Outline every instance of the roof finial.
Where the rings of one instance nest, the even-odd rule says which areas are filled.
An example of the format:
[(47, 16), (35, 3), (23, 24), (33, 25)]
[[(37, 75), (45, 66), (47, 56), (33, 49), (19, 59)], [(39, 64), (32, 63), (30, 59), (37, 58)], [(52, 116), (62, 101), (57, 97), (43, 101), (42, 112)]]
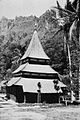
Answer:
[(37, 20), (35, 20), (34, 30), (37, 30), (38, 26)]

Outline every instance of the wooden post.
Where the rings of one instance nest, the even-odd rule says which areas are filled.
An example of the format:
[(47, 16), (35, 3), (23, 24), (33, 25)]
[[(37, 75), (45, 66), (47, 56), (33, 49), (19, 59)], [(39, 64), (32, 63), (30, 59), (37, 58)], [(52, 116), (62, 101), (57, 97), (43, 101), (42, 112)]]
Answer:
[(67, 100), (65, 100), (65, 104), (67, 107)]
[(26, 103), (26, 96), (24, 94), (24, 103)]
[(37, 99), (37, 103), (41, 103), (41, 90), (37, 90), (38, 92)]
[(59, 94), (59, 105), (60, 103), (60, 92)]
[(37, 89), (38, 94), (37, 99), (37, 103), (41, 103), (41, 83), (39, 81), (37, 85), (38, 87), (38, 91)]

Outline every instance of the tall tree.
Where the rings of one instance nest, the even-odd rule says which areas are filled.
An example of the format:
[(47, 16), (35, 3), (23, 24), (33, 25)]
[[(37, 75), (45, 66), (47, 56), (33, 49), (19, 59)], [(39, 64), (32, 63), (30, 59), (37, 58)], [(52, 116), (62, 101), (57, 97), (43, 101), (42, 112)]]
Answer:
[[(58, 11), (59, 16), (58, 14), (58, 18), (55, 19), (58, 21), (60, 28), (54, 35), (54, 36), (59, 32), (62, 30), (64, 31), (64, 51), (66, 51), (66, 46), (67, 44), (68, 52), (69, 64), (70, 78), (72, 77), (71, 68), (71, 61), (70, 52), (70, 48), (69, 44), (72, 38), (72, 35), (74, 27), (76, 27), (77, 40), (79, 44), (78, 45), (78, 52), (80, 53), (80, 5), (80, 1), (78, 0), (74, 0), (72, 3), (68, 0), (67, 1), (64, 9), (60, 6), (58, 0), (57, 3), (57, 7), (53, 7)], [(78, 62), (79, 66), (78, 71), (78, 99), (80, 99), (80, 63), (79, 58), (80, 60), (80, 54), (79, 54), (77, 57), (78, 57)], [(71, 79), (71, 83), (72, 85), (72, 81)]]

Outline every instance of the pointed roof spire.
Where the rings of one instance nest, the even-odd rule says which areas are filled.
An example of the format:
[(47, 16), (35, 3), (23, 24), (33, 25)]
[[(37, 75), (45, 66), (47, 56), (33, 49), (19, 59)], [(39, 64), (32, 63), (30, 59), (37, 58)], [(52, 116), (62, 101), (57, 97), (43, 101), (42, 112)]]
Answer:
[(38, 26), (37, 20), (36, 22), (35, 20), (34, 30), (37, 30)]
[(39, 40), (37, 31), (35, 30), (33, 35), (32, 38), (32, 39), (27, 50), (21, 59), (22, 60), (28, 57), (32, 58), (45, 59), (49, 59), (49, 58), (44, 51), (41, 44)]

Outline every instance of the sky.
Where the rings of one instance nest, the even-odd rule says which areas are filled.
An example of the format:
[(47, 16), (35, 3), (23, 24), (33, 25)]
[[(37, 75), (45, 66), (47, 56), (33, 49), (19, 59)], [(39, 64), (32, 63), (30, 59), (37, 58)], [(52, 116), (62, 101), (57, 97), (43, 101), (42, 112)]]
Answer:
[[(13, 19), (17, 16), (25, 16), (36, 15), (38, 17), (43, 14), (46, 10), (50, 9), (52, 6), (56, 6), (56, 0), (0, 0), (0, 19), (4, 16), (10, 19)], [(58, 0), (61, 6), (63, 7), (66, 1), (67, 0)]]

